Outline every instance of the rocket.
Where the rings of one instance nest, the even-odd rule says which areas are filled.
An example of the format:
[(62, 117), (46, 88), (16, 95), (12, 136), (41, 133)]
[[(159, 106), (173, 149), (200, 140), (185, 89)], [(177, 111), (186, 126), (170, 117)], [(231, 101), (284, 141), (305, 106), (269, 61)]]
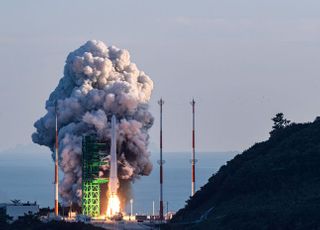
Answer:
[(110, 168), (109, 185), (110, 193), (113, 194), (117, 194), (117, 190), (119, 186), (119, 182), (117, 172), (117, 158), (116, 143), (117, 145), (116, 136), (116, 119), (115, 115), (113, 115), (111, 121), (111, 137), (110, 160)]
[(108, 200), (108, 206), (106, 214), (106, 216), (110, 217), (114, 217), (118, 213), (120, 213), (120, 201), (117, 192), (119, 186), (119, 182), (117, 172), (117, 158), (116, 143), (117, 145), (116, 136), (116, 119), (115, 115), (113, 115), (111, 121), (111, 136), (110, 157), (110, 172), (109, 176), (108, 193), (109, 191)]
[(56, 108), (55, 129), (55, 164), (55, 175), (54, 179), (55, 189), (55, 194), (54, 211), (55, 215), (57, 216), (59, 215), (58, 206), (58, 191), (59, 187), (58, 176), (58, 121), (57, 108)]

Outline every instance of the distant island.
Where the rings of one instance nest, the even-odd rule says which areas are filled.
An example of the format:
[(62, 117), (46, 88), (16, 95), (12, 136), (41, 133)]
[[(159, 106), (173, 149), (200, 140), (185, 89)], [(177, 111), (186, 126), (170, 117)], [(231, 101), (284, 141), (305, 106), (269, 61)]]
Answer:
[(314, 122), (301, 124), (292, 123), (284, 118), (283, 114), (279, 113), (273, 119), (274, 125), (268, 140), (255, 144), (250, 148), (237, 156), (219, 169), (195, 195), (186, 202), (186, 206), (177, 213), (166, 227), (168, 229), (213, 229), (217, 230), (266, 229), (320, 229), (320, 121), (318, 117)]

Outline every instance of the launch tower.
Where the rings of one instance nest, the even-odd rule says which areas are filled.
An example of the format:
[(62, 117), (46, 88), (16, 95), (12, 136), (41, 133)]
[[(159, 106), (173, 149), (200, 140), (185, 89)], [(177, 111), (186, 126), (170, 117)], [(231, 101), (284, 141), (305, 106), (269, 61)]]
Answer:
[(109, 163), (102, 160), (103, 157), (106, 156), (107, 144), (103, 142), (99, 142), (94, 135), (83, 136), (82, 147), (82, 151), (83, 155), (82, 162), (82, 214), (87, 215), (92, 217), (96, 217), (100, 215), (100, 185), (108, 182), (108, 178), (99, 178), (99, 167)]

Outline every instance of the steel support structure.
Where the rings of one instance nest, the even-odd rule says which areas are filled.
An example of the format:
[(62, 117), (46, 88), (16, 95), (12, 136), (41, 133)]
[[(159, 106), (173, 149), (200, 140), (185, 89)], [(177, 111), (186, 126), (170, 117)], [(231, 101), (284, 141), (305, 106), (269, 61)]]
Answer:
[(100, 166), (107, 164), (107, 162), (102, 162), (101, 158), (103, 154), (100, 153), (106, 152), (107, 144), (102, 142), (98, 142), (95, 136), (89, 136), (83, 136), (82, 147), (82, 214), (87, 215), (92, 217), (96, 217), (100, 215), (100, 184), (109, 182), (107, 178), (99, 178), (99, 170)]

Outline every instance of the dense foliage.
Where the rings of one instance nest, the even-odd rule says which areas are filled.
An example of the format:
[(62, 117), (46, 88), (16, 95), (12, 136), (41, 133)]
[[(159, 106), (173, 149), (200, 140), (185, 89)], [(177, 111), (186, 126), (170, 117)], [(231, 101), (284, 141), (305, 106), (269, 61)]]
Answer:
[(25, 216), (20, 218), (12, 223), (10, 225), (7, 221), (11, 219), (7, 216), (2, 216), (2, 220), (0, 217), (0, 229), (3, 230), (75, 230), (73, 229), (80, 230), (102, 230), (105, 228), (95, 227), (95, 226), (83, 223), (72, 223), (61, 221), (53, 221), (46, 223), (41, 222), (38, 215), (29, 214), (25, 214)]
[[(182, 229), (297, 229), (320, 229), (320, 119), (312, 123), (300, 124), (291, 124), (281, 116), (277, 117), (269, 140), (254, 145), (249, 149), (240, 154), (219, 169), (199, 191), (191, 198), (187, 202), (186, 206), (175, 215), (171, 224), (167, 228)], [(282, 123), (281, 127), (276, 125), (276, 121)]]

